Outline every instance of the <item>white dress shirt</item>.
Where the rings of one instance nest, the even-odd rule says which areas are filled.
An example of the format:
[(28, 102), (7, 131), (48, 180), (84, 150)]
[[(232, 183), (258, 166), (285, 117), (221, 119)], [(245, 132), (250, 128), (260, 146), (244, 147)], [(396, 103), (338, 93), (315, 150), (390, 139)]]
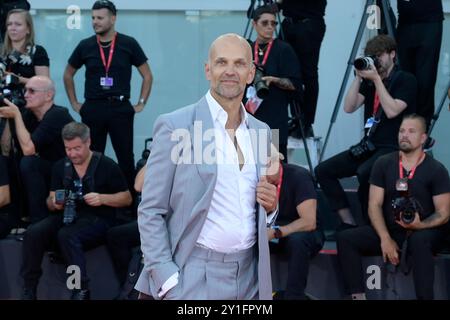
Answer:
[(256, 241), (256, 188), (258, 181), (256, 169), (256, 164), (248, 127), (248, 116), (241, 104), (242, 121), (234, 134), (244, 159), (244, 166), (240, 169), (237, 150), (230, 136), (225, 129), (225, 125), (229, 116), (208, 91), (206, 97), (213, 121), (214, 126), (217, 170), (217, 181), (213, 194), (210, 208), (197, 242), (200, 246), (224, 253), (236, 252), (252, 247)]

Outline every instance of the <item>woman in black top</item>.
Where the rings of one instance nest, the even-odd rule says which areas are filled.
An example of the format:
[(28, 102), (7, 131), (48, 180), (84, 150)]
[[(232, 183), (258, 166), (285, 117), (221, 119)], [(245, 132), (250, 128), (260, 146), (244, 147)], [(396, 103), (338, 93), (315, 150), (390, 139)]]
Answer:
[(30, 77), (37, 75), (42, 75), (49, 76), (49, 60), (46, 50), (41, 46), (35, 44), (34, 39), (34, 30), (32, 18), (28, 11), (21, 9), (14, 9), (9, 12), (6, 21), (6, 30), (4, 42), (1, 52), (1, 59), (6, 68), (6, 72), (18, 76), (19, 85), (22, 90)]

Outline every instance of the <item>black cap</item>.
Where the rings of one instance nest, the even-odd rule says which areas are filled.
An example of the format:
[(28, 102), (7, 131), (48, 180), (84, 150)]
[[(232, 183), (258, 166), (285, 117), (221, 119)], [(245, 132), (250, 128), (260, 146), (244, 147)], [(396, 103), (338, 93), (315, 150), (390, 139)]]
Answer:
[(99, 0), (95, 2), (92, 8), (92, 10), (96, 10), (105, 8), (106, 9), (107, 9), (115, 16), (117, 12), (117, 10), (113, 2), (112, 2), (108, 0)]

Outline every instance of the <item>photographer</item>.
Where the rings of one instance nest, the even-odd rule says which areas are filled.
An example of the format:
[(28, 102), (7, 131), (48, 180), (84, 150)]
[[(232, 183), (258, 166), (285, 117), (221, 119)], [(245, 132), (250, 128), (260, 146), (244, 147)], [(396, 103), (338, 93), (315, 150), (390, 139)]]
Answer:
[[(67, 158), (59, 160), (53, 167), (51, 189), (47, 204), (51, 211), (57, 211), (38, 223), (31, 226), (25, 235), (23, 247), (23, 258), (22, 273), (25, 285), (22, 299), (36, 299), (36, 290), (41, 271), (42, 257), (46, 251), (56, 240), (67, 265), (79, 265), (81, 272), (81, 289), (74, 289), (71, 298), (77, 300), (86, 300), (90, 298), (84, 253), (84, 249), (90, 249), (104, 243), (107, 231), (115, 223), (115, 208), (131, 205), (131, 195), (127, 187), (126, 180), (115, 162), (109, 158), (90, 150), (90, 132), (87, 126), (80, 123), (72, 122), (65, 126), (62, 132)], [(60, 189), (64, 190), (65, 198), (59, 199)], [(76, 199), (70, 204), (70, 194), (76, 194)], [(58, 199), (55, 198), (58, 190)]]
[[(25, 104), (23, 89), (29, 78), (38, 75), (49, 76), (49, 59), (46, 50), (41, 46), (35, 44), (34, 37), (35, 34), (32, 17), (28, 11), (21, 9), (14, 9), (8, 12), (6, 23), (6, 32), (3, 45), (0, 56), (0, 74), (2, 78), (2, 93), (5, 94), (5, 89), (11, 90), (12, 102), (22, 108)], [(13, 75), (12, 79), (6, 77), (8, 74)]]
[(0, 239), (6, 237), (9, 233), (11, 228), (9, 222), (7, 209), (10, 202), (10, 192), (7, 165), (4, 157), (0, 155)]
[(28, 201), (30, 218), (32, 223), (36, 222), (46, 217), (48, 213), (45, 201), (48, 194), (51, 169), (53, 163), (64, 157), (65, 153), (61, 133), (63, 126), (73, 120), (66, 108), (55, 105), (53, 100), (55, 93), (54, 82), (46, 76), (35, 76), (29, 79), (25, 87), (26, 111), (22, 114), (18, 106), (12, 103), (8, 99), (4, 99), (4, 106), (0, 108), (0, 117), (13, 119), (18, 142), (23, 156), (20, 161), (20, 172), (22, 181)]
[[(253, 26), (258, 35), (255, 42), (251, 43), (253, 55), (253, 59), (259, 71), (256, 72), (255, 79), (252, 87), (247, 88), (246, 98), (247, 97), (246, 109), (253, 114), (258, 119), (268, 124), (270, 128), (279, 130), (279, 149), (287, 161), (288, 117), (288, 105), (296, 90), (301, 88), (300, 80), (299, 76), (300, 72), (297, 58), (293, 50), (290, 45), (283, 41), (278, 39), (273, 39), (273, 34), (276, 28), (277, 23), (275, 13), (272, 6), (267, 5), (255, 9), (253, 16)], [(267, 92), (264, 96), (260, 94), (261, 90)]]
[[(422, 147), (427, 138), (426, 131), (426, 123), (423, 117), (414, 114), (406, 116), (402, 122), (398, 136), (400, 150), (383, 156), (375, 162), (370, 179), (369, 215), (372, 225), (344, 231), (338, 234), (337, 244), (339, 261), (342, 267), (345, 282), (354, 299), (364, 299), (363, 274), (361, 262), (361, 255), (382, 255), (385, 262), (400, 266), (405, 271), (411, 263), (417, 299), (433, 299), (434, 273), (433, 255), (439, 248), (450, 231), (448, 222), (450, 214), (450, 179), (447, 171), (441, 163), (424, 153)], [(397, 203), (404, 203), (398, 207)]]
[(271, 162), (269, 172), (275, 173), (267, 176), (268, 181), (279, 187), (279, 213), (276, 219), (276, 224), (267, 229), (271, 253), (285, 253), (288, 257), (288, 271), (286, 289), (285, 293), (277, 292), (273, 299), (300, 300), (308, 299), (304, 292), (307, 283), (310, 259), (314, 257), (322, 248), (324, 241), (324, 235), (317, 214), (317, 196), (311, 175), (305, 168), (291, 164), (281, 164), (282, 156), (272, 145)]
[(413, 75), (397, 69), (395, 65), (396, 51), (396, 45), (394, 39), (385, 35), (378, 35), (369, 40), (364, 51), (365, 55), (370, 57), (355, 60), (355, 78), (345, 98), (344, 109), (346, 113), (353, 113), (364, 103), (365, 137), (361, 142), (347, 150), (336, 155), (318, 165), (315, 170), (317, 179), (333, 210), (337, 211), (342, 222), (338, 230), (353, 226), (357, 223), (349, 210), (349, 204), (344, 191), (339, 182), (340, 178), (349, 177), (356, 174), (359, 183), (358, 194), (362, 210), (364, 222), (367, 222), (367, 211), (369, 186), (368, 182), (372, 166), (376, 159), (380, 156), (398, 149), (397, 135), (403, 115), (415, 112), (416, 81)]

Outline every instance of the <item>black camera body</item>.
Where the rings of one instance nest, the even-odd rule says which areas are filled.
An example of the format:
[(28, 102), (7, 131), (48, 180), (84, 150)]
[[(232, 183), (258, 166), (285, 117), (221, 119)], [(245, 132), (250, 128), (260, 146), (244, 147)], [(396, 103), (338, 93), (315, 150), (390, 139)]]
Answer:
[(422, 208), (419, 202), (415, 198), (408, 196), (401, 196), (392, 200), (392, 208), (394, 216), (396, 221), (401, 221), (406, 224), (410, 224), (414, 221), (416, 212), (417, 212), (420, 216), (422, 212)]
[(356, 160), (364, 160), (369, 158), (373, 155), (376, 150), (376, 147), (370, 139), (366, 138), (364, 138), (357, 144), (350, 147), (349, 151), (351, 156)]
[(372, 56), (365, 56), (356, 58), (353, 63), (355, 69), (360, 70), (366, 70), (370, 69), (370, 66), (374, 66), (376, 70), (380, 65), (378, 58), (376, 56), (370, 55)]
[(73, 223), (77, 217), (76, 207), (77, 209), (77, 203), (83, 201), (83, 184), (81, 180), (73, 180), (73, 190), (69, 190), (65, 189), (61, 190), (55, 190), (55, 204), (64, 204), (63, 223), (66, 225)]
[(19, 107), (23, 107), (27, 104), (23, 96), (23, 92), (21, 87), (20, 82), (18, 77), (12, 74), (6, 74), (6, 65), (2, 62), (0, 62), (0, 107), (6, 105), (3, 98), (6, 98), (14, 104)]
[(262, 66), (256, 66), (255, 70), (254, 85), (256, 92), (257, 96), (261, 99), (266, 99), (269, 93), (269, 88), (266, 83), (262, 78), (265, 76), (265, 72)]

